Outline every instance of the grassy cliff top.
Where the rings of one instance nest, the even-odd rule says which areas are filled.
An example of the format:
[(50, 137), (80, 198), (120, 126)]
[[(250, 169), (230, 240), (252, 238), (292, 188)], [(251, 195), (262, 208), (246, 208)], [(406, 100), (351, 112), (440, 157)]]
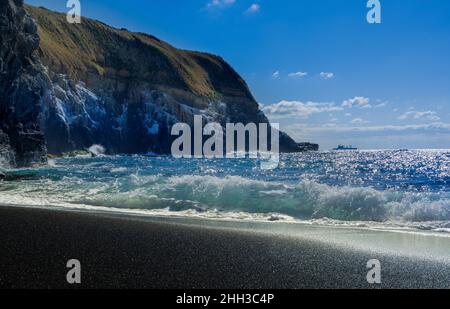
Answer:
[(186, 91), (204, 97), (237, 97), (254, 100), (244, 80), (220, 57), (204, 53), (182, 50), (176, 48), (150, 35), (131, 32), (125, 29), (116, 29), (94, 19), (83, 18), (81, 24), (68, 24), (65, 14), (53, 12), (46, 9), (26, 5), (26, 9), (37, 22), (41, 41), (39, 52), (41, 60), (54, 72), (66, 74), (73, 79), (89, 82), (89, 76), (96, 76), (107, 79), (119, 79), (123, 81), (137, 81), (146, 82), (154, 86)]

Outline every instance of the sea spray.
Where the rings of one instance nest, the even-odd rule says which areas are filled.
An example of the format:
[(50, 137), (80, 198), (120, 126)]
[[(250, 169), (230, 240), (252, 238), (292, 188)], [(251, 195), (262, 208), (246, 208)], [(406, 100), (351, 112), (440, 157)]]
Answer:
[(54, 159), (56, 165), (35, 169), (8, 171), (8, 173), (33, 175), (23, 181), (9, 182), (12, 186), (0, 194), (0, 203), (74, 207), (141, 212), (152, 214), (177, 215), (197, 217), (263, 220), (271, 221), (296, 220), (329, 224), (360, 224), (364, 222), (377, 222), (385, 225), (396, 221), (409, 226), (428, 227), (445, 230), (450, 226), (450, 181), (449, 174), (450, 158), (440, 151), (397, 153), (381, 151), (336, 154), (328, 153), (283, 155), (279, 170), (263, 171), (257, 168), (258, 161), (247, 159), (234, 160), (178, 159), (167, 157), (123, 156), (84, 158), (79, 157)]
[(106, 150), (102, 145), (100, 145), (95, 144), (88, 148), (88, 150), (93, 156), (97, 157), (105, 154)]

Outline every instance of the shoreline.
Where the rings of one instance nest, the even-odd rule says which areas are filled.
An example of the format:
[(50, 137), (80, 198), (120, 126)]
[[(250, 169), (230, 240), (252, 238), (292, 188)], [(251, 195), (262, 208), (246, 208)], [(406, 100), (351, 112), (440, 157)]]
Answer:
[[(69, 259), (79, 259), (82, 266), (82, 284), (78, 288), (151, 288), (155, 289), (172, 288), (184, 289), (293, 288), (450, 288), (450, 262), (438, 259), (430, 259), (387, 250), (365, 250), (353, 245), (337, 245), (302, 235), (297, 236), (288, 231), (276, 233), (260, 231), (259, 227), (244, 229), (223, 225), (216, 227), (209, 223), (202, 226), (200, 220), (193, 224), (184, 224), (173, 220), (70, 211), (64, 211), (1, 206), (0, 211), (0, 232), (2, 236), (0, 266), (0, 288), (74, 288), (66, 282), (66, 264)], [(382, 266), (382, 285), (367, 284), (367, 260), (378, 258)], [(369, 243), (371, 233), (363, 239)], [(374, 244), (380, 241), (375, 239)]]
[[(384, 233), (396, 233), (407, 234), (431, 237), (445, 237), (450, 239), (450, 229), (436, 227), (436, 229), (423, 225), (433, 223), (432, 221), (416, 222), (413, 226), (413, 222), (401, 221), (388, 221), (384, 222), (368, 221), (343, 221), (325, 218), (321, 219), (302, 220), (293, 218), (286, 215), (274, 213), (257, 213), (235, 212), (224, 213), (220, 216), (215, 213), (212, 215), (206, 212), (200, 212), (196, 214), (159, 209), (152, 209), (118, 208), (106, 206), (100, 206), (69, 204), (56, 204), (51, 206), (47, 205), (6, 203), (0, 200), (0, 208), (14, 208), (36, 210), (43, 210), (98, 215), (149, 220), (157, 220), (172, 221), (179, 223), (193, 222), (194, 224), (199, 222), (230, 223), (244, 226), (254, 224), (267, 224), (274, 225), (279, 224), (297, 226), (311, 226), (319, 228), (342, 229), (361, 231), (370, 231)], [(434, 221), (440, 223), (445, 221)]]

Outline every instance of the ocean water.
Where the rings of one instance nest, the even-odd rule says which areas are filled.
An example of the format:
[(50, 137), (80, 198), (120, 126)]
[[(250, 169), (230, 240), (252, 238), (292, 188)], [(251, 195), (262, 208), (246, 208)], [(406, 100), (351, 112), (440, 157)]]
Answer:
[(0, 182), (0, 204), (19, 205), (133, 213), (141, 215), (195, 217), (214, 219), (299, 222), (303, 223), (360, 227), (373, 229), (382, 228), (450, 233), (450, 150), (418, 150), (414, 151), (361, 151), (306, 153), (282, 155), (279, 168), (272, 170), (262, 170), (257, 159), (176, 159), (169, 156), (156, 157), (136, 156), (107, 156), (92, 158), (82, 157), (54, 159), (46, 167), (8, 171), (10, 181)]

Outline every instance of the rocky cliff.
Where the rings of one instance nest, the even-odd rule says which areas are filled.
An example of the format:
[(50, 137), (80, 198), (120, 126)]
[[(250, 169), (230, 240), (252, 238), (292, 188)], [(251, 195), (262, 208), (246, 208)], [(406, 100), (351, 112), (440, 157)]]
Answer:
[(7, 166), (27, 166), (46, 163), (46, 150), (43, 132), (39, 129), (38, 118), (40, 111), (40, 100), (45, 82), (45, 76), (41, 73), (43, 68), (33, 54), (39, 47), (39, 38), (37, 32), (37, 25), (26, 13), (22, 6), (22, 1), (14, 0), (0, 0), (0, 165)]
[[(85, 148), (95, 144), (102, 144), (110, 154), (121, 153), (169, 153), (173, 138), (169, 135), (172, 125), (178, 122), (192, 123), (194, 115), (203, 115), (205, 122), (217, 122), (268, 123), (267, 119), (261, 111), (243, 79), (221, 58), (210, 54), (180, 50), (150, 35), (130, 32), (124, 29), (116, 29), (94, 20), (83, 18), (82, 24), (68, 24), (65, 15), (40, 8), (25, 6), (26, 14), (19, 0), (1, 0), (1, 98), (0, 156), (14, 164), (23, 165), (44, 162), (45, 146), (51, 154), (55, 154)], [(302, 147), (282, 132), (280, 139), (280, 147), (283, 152), (301, 151)]]

